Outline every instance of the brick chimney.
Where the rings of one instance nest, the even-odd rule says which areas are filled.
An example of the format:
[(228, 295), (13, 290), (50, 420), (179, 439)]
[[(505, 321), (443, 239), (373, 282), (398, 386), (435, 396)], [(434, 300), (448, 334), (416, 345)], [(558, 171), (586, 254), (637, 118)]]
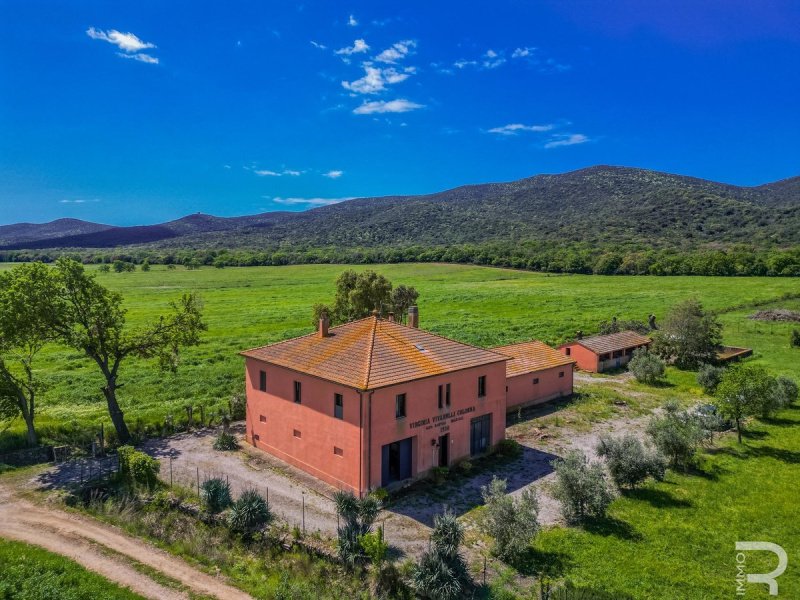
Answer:
[(320, 314), (319, 323), (318, 334), (320, 338), (324, 338), (329, 337), (329, 324), (330, 326), (329, 318), (327, 312), (323, 312)]
[(395, 313), (390, 311), (388, 314), (388, 321), (391, 322), (395, 322)]
[(420, 327), (419, 326), (419, 316), (418, 307), (415, 305), (408, 308), (408, 326), (416, 328)]

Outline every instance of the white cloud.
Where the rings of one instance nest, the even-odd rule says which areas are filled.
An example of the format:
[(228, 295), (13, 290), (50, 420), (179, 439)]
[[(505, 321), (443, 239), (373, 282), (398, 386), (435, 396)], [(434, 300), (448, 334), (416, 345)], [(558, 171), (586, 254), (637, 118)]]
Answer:
[(554, 124), (532, 125), (526, 125), (519, 123), (515, 123), (489, 129), (488, 132), (496, 134), (509, 136), (518, 134), (521, 132), (545, 132), (554, 129)]
[(374, 66), (369, 61), (361, 64), (365, 71), (365, 76), (352, 82), (344, 81), (340, 82), (344, 88), (356, 94), (375, 94), (384, 91), (387, 85), (399, 83), (407, 79), (415, 72), (415, 67), (407, 67), (400, 71), (392, 67), (384, 69)]
[(506, 59), (497, 52), (489, 48), (483, 57), (482, 66), (488, 69), (493, 69), (498, 67), (505, 63)]
[(516, 48), (512, 54), (512, 58), (523, 58), (531, 56), (538, 48), (532, 47), (523, 47), (521, 48)]
[(355, 114), (404, 113), (419, 109), (425, 106), (405, 99), (397, 99), (389, 101), (376, 101), (366, 102), (352, 111)]
[(63, 199), (58, 202), (64, 204), (75, 204), (94, 203), (101, 201), (98, 199)]
[(585, 134), (561, 134), (553, 137), (550, 141), (546, 143), (544, 147), (548, 149), (553, 148), (582, 144), (591, 141)]
[(466, 60), (462, 59), (456, 62), (455, 61), (454, 66), (459, 69), (463, 69), (470, 66), (475, 66), (478, 64), (477, 61), (471, 60)]
[(416, 45), (415, 40), (404, 40), (396, 43), (383, 51), (375, 57), (375, 61), (393, 64), (407, 56)]
[(126, 52), (137, 52), (145, 49), (156, 48), (155, 44), (145, 42), (132, 33), (123, 33), (113, 29), (106, 31), (98, 30), (91, 26), (86, 32), (89, 37), (93, 39), (103, 40), (116, 45), (122, 50)]
[(351, 47), (344, 47), (339, 49), (335, 51), (335, 54), (348, 56), (351, 55), (365, 52), (369, 50), (369, 46), (364, 39), (356, 39)]
[(142, 62), (149, 64), (159, 64), (159, 59), (145, 53), (127, 54), (118, 52), (117, 55), (124, 58), (136, 60)]
[(344, 173), (342, 170), (331, 170), (326, 173), (322, 175), (331, 179), (337, 179), (341, 177)]
[(326, 50), (327, 46), (317, 42), (311, 39), (310, 44), (316, 48), (322, 50)]
[(297, 176), (301, 175), (301, 171), (286, 169), (280, 172), (271, 170), (263, 169), (254, 169), (253, 171), (256, 175), (264, 177), (267, 176), (271, 177), (290, 176)]
[(294, 197), (282, 198), (284, 197), (273, 197), (275, 198), (264, 197), (270, 199), (275, 203), (290, 206), (298, 205), (317, 206), (325, 206), (334, 204), (353, 199), (352, 197), (336, 198), (324, 198), (314, 197), (310, 198)]
[(349, 26), (353, 26), (353, 27), (358, 25), (358, 21), (355, 19), (354, 15), (350, 14), (348, 20), (347, 25)]

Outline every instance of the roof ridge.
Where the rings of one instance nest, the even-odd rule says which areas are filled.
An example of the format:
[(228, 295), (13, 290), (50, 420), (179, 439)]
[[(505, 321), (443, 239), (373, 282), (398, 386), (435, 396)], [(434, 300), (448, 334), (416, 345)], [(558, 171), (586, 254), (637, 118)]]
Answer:
[(368, 318), (372, 318), (373, 322), (371, 334), (371, 338), (367, 355), (367, 366), (365, 378), (363, 384), (363, 389), (368, 390), (372, 367), (372, 360), (377, 327), (379, 320), (377, 316), (366, 317)]
[(495, 354), (502, 358), (507, 358), (506, 356), (499, 353), (494, 352), (490, 349), (453, 339), (437, 333), (428, 330), (410, 326), (406, 324), (399, 323), (395, 321), (393, 324), (408, 329), (412, 329), (447, 341), (494, 354)]

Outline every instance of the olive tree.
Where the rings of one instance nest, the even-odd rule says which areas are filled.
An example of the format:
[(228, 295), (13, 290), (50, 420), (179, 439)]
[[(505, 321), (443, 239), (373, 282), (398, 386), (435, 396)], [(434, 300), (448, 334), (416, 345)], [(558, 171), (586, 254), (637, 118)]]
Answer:
[(739, 364), (729, 369), (723, 375), (717, 388), (716, 395), (720, 414), (734, 421), (737, 431), (738, 442), (742, 442), (743, 421), (748, 417), (764, 412), (769, 405), (775, 384), (775, 379), (769, 375), (764, 368), (756, 365)]
[(596, 451), (599, 456), (605, 459), (612, 478), (618, 487), (634, 488), (650, 477), (659, 481), (664, 479), (666, 467), (666, 460), (663, 455), (658, 452), (645, 447), (639, 439), (629, 434), (618, 438), (613, 438), (606, 436), (601, 437), (598, 443)]
[(573, 450), (564, 457), (553, 462), (556, 478), (553, 495), (561, 503), (564, 519), (570, 523), (581, 523), (591, 517), (595, 518), (604, 516), (609, 505), (613, 499), (614, 494), (602, 467), (599, 463), (590, 463), (586, 455), (579, 451)]
[(677, 402), (671, 401), (666, 403), (661, 413), (653, 416), (648, 423), (646, 430), (656, 448), (668, 459), (673, 467), (688, 468), (700, 444), (706, 435), (698, 417), (681, 408)]
[(110, 416), (120, 442), (127, 443), (130, 439), (130, 434), (117, 398), (117, 391), (123, 385), (120, 381), (120, 368), (130, 357), (155, 358), (163, 370), (177, 370), (180, 349), (199, 344), (201, 332), (207, 328), (202, 319), (202, 305), (196, 294), (185, 294), (176, 302), (171, 303), (169, 313), (161, 316), (145, 327), (134, 329), (127, 326), (122, 295), (109, 290), (97, 282), (92, 274), (87, 273), (81, 263), (63, 258), (57, 261), (59, 284), (58, 295), (62, 313), (53, 323), (54, 330), (62, 341), (82, 352), (97, 365), (105, 381), (102, 391), (105, 398)]
[(644, 347), (634, 351), (633, 355), (628, 365), (628, 370), (633, 374), (637, 381), (653, 385), (657, 383), (664, 376), (665, 370), (665, 365), (664, 361), (654, 354), (648, 351)]
[(507, 481), (494, 476), (489, 486), (482, 486), (481, 491), (485, 506), (484, 515), (481, 524), (483, 531), (494, 539), (494, 553), (502, 559), (511, 562), (517, 559), (528, 547), (539, 529), (538, 517), (539, 505), (538, 498), (533, 490), (525, 489), (517, 500), (507, 493)]
[(660, 330), (653, 335), (653, 351), (666, 360), (673, 360), (678, 367), (684, 369), (693, 369), (704, 363), (712, 363), (716, 361), (716, 350), (721, 342), (722, 325), (714, 315), (707, 312), (697, 299), (688, 299), (673, 306), (668, 312)]

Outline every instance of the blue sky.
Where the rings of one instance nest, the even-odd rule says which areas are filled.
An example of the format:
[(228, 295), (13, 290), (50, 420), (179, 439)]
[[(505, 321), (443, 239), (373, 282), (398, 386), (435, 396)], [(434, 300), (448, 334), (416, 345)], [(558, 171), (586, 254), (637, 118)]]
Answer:
[(0, 0), (0, 223), (74, 217), (115, 224), (155, 223), (198, 211), (227, 216), (278, 210), (299, 210), (351, 197), (432, 192), (467, 183), (507, 180), (601, 164), (647, 167), (749, 186), (800, 174), (800, 3), (787, 0), (547, 2), (304, 2), (57, 2)]

